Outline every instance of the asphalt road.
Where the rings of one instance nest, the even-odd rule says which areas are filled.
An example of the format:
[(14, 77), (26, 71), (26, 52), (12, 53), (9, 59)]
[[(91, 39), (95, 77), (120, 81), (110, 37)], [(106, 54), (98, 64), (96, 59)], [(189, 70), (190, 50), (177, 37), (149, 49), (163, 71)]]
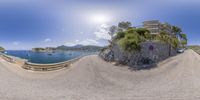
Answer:
[(177, 56), (168, 59), (160, 63), (159, 63), (157, 67), (149, 70), (133, 71), (125, 66), (114, 66), (113, 64), (105, 62), (96, 56), (88, 56), (81, 59), (77, 62), (72, 65), (68, 68), (56, 71), (46, 72), (34, 72), (25, 70), (16, 65), (12, 64), (0, 59), (0, 100), (200, 100), (200, 56), (191, 50), (187, 50), (186, 52)]

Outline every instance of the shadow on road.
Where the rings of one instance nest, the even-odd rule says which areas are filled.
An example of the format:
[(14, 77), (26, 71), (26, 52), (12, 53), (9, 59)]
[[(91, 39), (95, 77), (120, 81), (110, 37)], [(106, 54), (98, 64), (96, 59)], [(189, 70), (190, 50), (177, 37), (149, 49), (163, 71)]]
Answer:
[(145, 70), (149, 70), (157, 67), (157, 63), (153, 63), (155, 64), (142, 65), (138, 65), (131, 67), (129, 66), (128, 70), (129, 69), (132, 71), (136, 71)]

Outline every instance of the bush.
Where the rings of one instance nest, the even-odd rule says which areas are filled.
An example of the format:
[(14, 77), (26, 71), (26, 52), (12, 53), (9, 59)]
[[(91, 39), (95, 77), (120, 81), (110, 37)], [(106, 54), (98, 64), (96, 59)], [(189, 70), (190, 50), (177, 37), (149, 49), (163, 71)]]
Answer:
[(171, 38), (171, 43), (169, 44), (171, 44), (173, 48), (177, 48), (179, 44), (179, 40), (178, 39), (174, 37), (175, 38)]
[[(130, 51), (128, 52), (135, 50), (140, 50), (140, 45), (142, 42), (156, 40), (162, 41), (166, 43), (171, 45), (173, 48), (177, 48), (179, 45), (179, 41), (176, 37), (172, 36), (166, 32), (162, 31), (163, 32), (159, 32), (161, 33), (157, 35), (155, 34), (150, 34), (149, 30), (148, 30), (144, 28), (128, 28), (126, 31), (118, 32), (115, 39), (117, 40), (119, 44), (125, 51)], [(187, 43), (182, 43), (185, 44)]]
[(129, 51), (130, 52), (134, 50), (140, 50), (140, 47), (137, 41), (130, 39), (124, 39), (126, 38), (122, 39), (119, 41), (120, 46), (126, 51)]
[(124, 32), (118, 32), (116, 36), (116, 39), (119, 39), (124, 38), (125, 34)]
[(127, 33), (129, 32), (125, 33), (125, 37), (119, 40), (119, 45), (126, 51), (130, 51), (128, 52), (135, 50), (140, 50), (140, 46), (141, 40), (140, 35), (139, 37), (138, 33), (135, 32), (131, 33)]

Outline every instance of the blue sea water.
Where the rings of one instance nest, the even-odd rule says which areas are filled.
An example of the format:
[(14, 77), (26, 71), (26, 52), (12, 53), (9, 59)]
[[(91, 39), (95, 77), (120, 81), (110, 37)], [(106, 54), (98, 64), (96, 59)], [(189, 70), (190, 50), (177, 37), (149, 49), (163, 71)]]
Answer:
[(34, 52), (30, 50), (10, 50), (6, 51), (7, 53), (7, 55), (9, 55), (17, 57), (24, 59), (26, 59), (29, 61), (27, 62), (36, 63), (43, 64), (56, 63), (65, 61), (69, 60), (82, 56), (93, 54), (97, 54), (97, 52), (81, 51), (57, 51), (53, 53), (51, 53), (51, 55), (47, 52)]

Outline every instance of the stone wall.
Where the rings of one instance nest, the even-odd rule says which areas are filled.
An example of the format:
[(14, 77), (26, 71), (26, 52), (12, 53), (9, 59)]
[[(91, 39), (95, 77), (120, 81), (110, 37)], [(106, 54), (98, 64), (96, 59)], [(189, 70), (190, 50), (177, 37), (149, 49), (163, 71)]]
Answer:
[[(113, 44), (112, 47), (107, 49), (100, 53), (100, 56), (107, 61), (114, 61), (131, 66), (138, 65), (145, 65), (156, 63), (165, 59), (171, 56), (177, 55), (176, 54), (176, 50), (174, 49), (169, 45), (168, 44), (154, 41), (155, 42), (150, 41), (152, 42), (145, 42), (141, 44), (141, 51), (138, 51), (126, 52), (120, 48), (121, 47), (117, 44)], [(105, 57), (110, 57), (109, 59)]]

